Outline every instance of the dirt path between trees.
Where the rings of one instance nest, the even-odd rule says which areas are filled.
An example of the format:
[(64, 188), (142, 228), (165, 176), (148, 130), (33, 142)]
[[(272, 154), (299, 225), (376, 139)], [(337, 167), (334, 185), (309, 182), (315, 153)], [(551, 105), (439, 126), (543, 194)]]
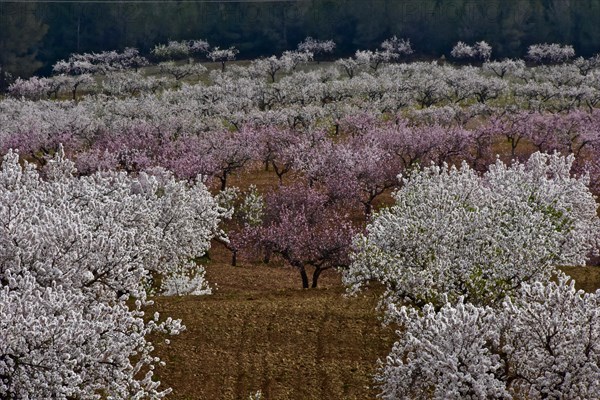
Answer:
[(391, 328), (383, 328), (376, 312), (377, 294), (370, 291), (356, 297), (346, 297), (339, 275), (331, 271), (324, 272), (318, 289), (302, 291), (299, 274), (292, 269), (265, 265), (234, 267), (227, 265), (227, 255), (214, 248), (213, 260), (207, 267), (207, 280), (219, 288), (211, 296), (159, 298), (156, 302), (156, 309), (164, 315), (182, 319), (188, 330), (171, 339), (171, 345), (155, 340), (158, 355), (166, 362), (168, 366), (158, 369), (157, 374), (164, 386), (174, 388), (168, 399), (193, 400), (247, 399), (251, 393), (261, 390), (265, 399), (332, 399), (366, 399), (375, 398), (372, 375), (376, 372), (377, 359), (385, 357), (391, 348), (395, 334)]

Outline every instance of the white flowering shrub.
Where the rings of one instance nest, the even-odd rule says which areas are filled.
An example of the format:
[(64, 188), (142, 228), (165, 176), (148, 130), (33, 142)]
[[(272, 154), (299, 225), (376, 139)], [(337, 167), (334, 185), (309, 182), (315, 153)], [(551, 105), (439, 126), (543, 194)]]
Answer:
[(461, 41), (459, 41), (453, 48), (451, 52), (451, 55), (456, 58), (470, 58), (475, 56), (475, 52), (472, 46), (468, 45), (465, 43)]
[(284, 51), (280, 58), (286, 67), (292, 70), (296, 69), (298, 65), (307, 63), (313, 60), (314, 56), (312, 52), (298, 51)]
[(162, 279), (161, 286), (163, 295), (168, 296), (195, 295), (194, 296), (211, 294), (212, 290), (208, 285), (204, 277), (205, 273), (204, 269), (193, 262), (188, 263), (177, 267)]
[(487, 42), (483, 41), (477, 42), (473, 45), (468, 45), (460, 40), (452, 49), (451, 54), (454, 58), (478, 58), (488, 62), (491, 57), (492, 47)]
[(239, 55), (239, 50), (232, 46), (226, 49), (220, 49), (219, 47), (215, 47), (209, 52), (205, 55), (214, 62), (221, 62), (221, 71), (224, 72), (225, 70), (225, 65), (227, 61), (234, 61), (238, 53)]
[(250, 185), (250, 186), (238, 208), (238, 217), (243, 223), (252, 226), (256, 226), (262, 223), (265, 211), (265, 201), (262, 195), (258, 191), (255, 185)]
[(380, 47), (386, 51), (388, 51), (402, 55), (404, 54), (407, 55), (414, 53), (414, 51), (411, 46), (410, 39), (403, 39), (397, 38), (395, 35), (385, 40), (381, 43)]
[(528, 285), (523, 285), (518, 296), (513, 300), (507, 298), (500, 313), (502, 355), (508, 368), (505, 379), (512, 383), (509, 387), (511, 391), (528, 398), (585, 399), (597, 398), (600, 391), (600, 292), (588, 293), (575, 290), (574, 281), (569, 281), (566, 276), (560, 276), (558, 283), (551, 282), (545, 285), (539, 282)]
[(575, 59), (573, 63), (579, 70), (582, 75), (586, 76), (591, 72), (597, 71), (600, 66), (600, 54), (596, 54), (590, 58), (584, 59), (583, 57), (579, 57)]
[(537, 63), (544, 63), (548, 62), (553, 63), (561, 63), (567, 61), (575, 56), (574, 48), (570, 45), (562, 45), (555, 43), (548, 44), (547, 42), (542, 44), (535, 44), (528, 47), (526, 58)]
[(339, 66), (346, 74), (349, 78), (353, 78), (356, 74), (360, 66), (359, 62), (353, 58), (343, 58), (335, 61), (335, 65)]
[(597, 247), (600, 230), (595, 201), (587, 186), (588, 178), (571, 178), (570, 173), (573, 157), (535, 153), (527, 163), (508, 166), (498, 161), (481, 177), (464, 163), (461, 168), (431, 166), (404, 179), (404, 186), (394, 194), (397, 204), (376, 214), (367, 228), (367, 233), (356, 238), (352, 264), (344, 276), (345, 283), (354, 291), (370, 280), (382, 282), (387, 290), (387, 298), (392, 301), (407, 299), (418, 305), (429, 303), (444, 304), (446, 294), (453, 302), (463, 295), (466, 301), (481, 304), (496, 304), (525, 281), (547, 280), (559, 265), (582, 265), (586, 260), (586, 256)]
[(298, 44), (298, 51), (307, 53), (311, 53), (317, 55), (323, 53), (332, 53), (336, 47), (336, 43), (332, 40), (318, 40), (308, 36), (303, 41)]
[(170, 389), (159, 389), (160, 382), (153, 380), (153, 370), (160, 360), (152, 356), (153, 344), (144, 338), (152, 332), (165, 332), (177, 334), (184, 329), (180, 322), (168, 319), (160, 324), (157, 319), (148, 322), (144, 322), (142, 304), (138, 299), (133, 310), (122, 300), (107, 302), (95, 301), (84, 291), (57, 284), (43, 287), (28, 272), (14, 277), (9, 273), (4, 273), (0, 290), (0, 397), (4, 399), (103, 399), (102, 392), (116, 399), (148, 398), (153, 399), (165, 398)]
[(479, 307), (460, 300), (456, 305), (446, 304), (437, 313), (430, 304), (421, 312), (405, 307), (399, 309), (391, 308), (390, 312), (403, 327), (398, 333), (400, 338), (387, 358), (377, 377), (381, 390), (381, 399), (548, 399), (597, 399), (600, 388), (600, 292), (589, 294), (575, 290), (573, 281), (569, 282), (567, 277), (561, 276), (557, 282), (524, 284), (513, 299), (507, 298), (500, 308)]
[(361, 65), (369, 66), (372, 70), (377, 71), (377, 70), (381, 64), (390, 62), (397, 59), (399, 57), (399, 53), (387, 51), (388, 50), (377, 50), (373, 51), (369, 50), (357, 50), (355, 54), (355, 59), (358, 64)]
[(474, 48), (478, 57), (486, 61), (489, 61), (491, 57), (492, 51), (492, 46), (487, 43), (488, 42), (483, 41), (479, 41), (474, 44)]
[(133, 186), (134, 191), (139, 190), (152, 204), (154, 208), (154, 215), (158, 218), (152, 222), (159, 231), (153, 236), (157, 246), (156, 252), (158, 256), (155, 264), (148, 264), (152, 270), (161, 274), (168, 274), (177, 271), (191, 259), (205, 254), (210, 247), (210, 240), (216, 236), (225, 236), (219, 227), (220, 220), (230, 218), (233, 211), (222, 207), (219, 203), (208, 191), (202, 182), (197, 182), (191, 185), (181, 181), (177, 181), (169, 171), (160, 168), (156, 168), (148, 173), (142, 173), (134, 183), (140, 186)]
[(190, 48), (187, 42), (183, 41), (179, 42), (175, 41), (169, 41), (168, 44), (159, 44), (154, 47), (151, 52), (153, 56), (162, 59), (171, 59), (184, 58), (189, 56), (190, 52)]
[[(74, 164), (65, 158), (62, 148), (40, 173), (30, 164), (20, 165), (17, 153), (10, 151), (3, 159), (0, 175), (0, 398), (115, 399), (163, 398), (170, 390), (159, 388), (160, 382), (153, 380), (153, 370), (161, 361), (152, 355), (153, 345), (145, 338), (152, 332), (178, 334), (184, 327), (170, 318), (160, 323), (158, 314), (152, 321), (145, 321), (143, 308), (152, 303), (146, 299), (144, 285), (154, 273), (169, 277), (190, 271), (189, 260), (204, 253), (209, 247), (211, 238), (218, 233), (218, 221), (226, 214), (202, 184), (191, 186), (175, 180), (169, 172), (158, 170), (133, 178), (124, 173), (111, 172), (82, 177), (75, 176)], [(180, 285), (175, 293), (167, 283), (164, 288), (169, 294), (181, 294), (186, 291), (196, 294), (209, 292), (200, 266), (195, 268), (186, 286)]]
[(163, 60), (171, 60), (184, 59), (201, 53), (203, 54), (209, 51), (210, 46), (208, 42), (204, 40), (172, 41), (172, 40), (165, 44), (158, 44), (152, 49), (151, 53), (155, 58)]
[(422, 312), (406, 307), (397, 310), (392, 306), (388, 311), (402, 327), (403, 331), (397, 331), (400, 338), (394, 345), (376, 379), (382, 390), (380, 397), (384, 399), (485, 399), (508, 398), (506, 389), (496, 375), (501, 372), (502, 364), (500, 357), (486, 347), (487, 343), (499, 344), (499, 332), (493, 328), (497, 323), (494, 313), (488, 308), (480, 308), (471, 304), (460, 301), (455, 305), (446, 305), (437, 313), (432, 305), (425, 306)]
[(8, 87), (8, 93), (12, 96), (18, 98), (23, 98), (31, 100), (39, 100), (45, 97), (50, 90), (50, 79), (46, 78), (41, 78), (34, 76), (26, 80), (18, 78)]
[(75, 75), (86, 74), (105, 74), (109, 72), (122, 71), (129, 69), (136, 69), (148, 65), (148, 60), (144, 57), (140, 55), (138, 50), (134, 48), (125, 48), (123, 52), (111, 51), (105, 51), (98, 53), (71, 54), (67, 60), (59, 60), (53, 66), (53, 72), (57, 74)]

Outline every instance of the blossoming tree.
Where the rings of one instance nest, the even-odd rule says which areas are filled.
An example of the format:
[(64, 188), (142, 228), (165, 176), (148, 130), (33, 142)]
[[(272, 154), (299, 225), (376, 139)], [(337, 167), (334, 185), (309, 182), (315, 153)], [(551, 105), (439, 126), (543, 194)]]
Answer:
[(367, 228), (367, 234), (356, 238), (353, 261), (345, 276), (346, 284), (357, 290), (365, 281), (374, 280), (385, 284), (389, 301), (407, 299), (420, 306), (427, 303), (442, 304), (448, 299), (453, 302), (461, 296), (467, 301), (477, 304), (496, 304), (518, 288), (522, 282), (546, 281), (559, 265), (582, 265), (589, 253), (596, 248), (600, 234), (600, 221), (596, 214), (596, 203), (587, 186), (587, 177), (575, 178), (569, 175), (574, 158), (536, 153), (524, 164), (515, 163), (510, 167), (498, 161), (481, 177), (464, 163), (461, 168), (433, 166), (413, 174), (404, 180), (404, 186), (395, 193), (396, 205), (377, 214)]

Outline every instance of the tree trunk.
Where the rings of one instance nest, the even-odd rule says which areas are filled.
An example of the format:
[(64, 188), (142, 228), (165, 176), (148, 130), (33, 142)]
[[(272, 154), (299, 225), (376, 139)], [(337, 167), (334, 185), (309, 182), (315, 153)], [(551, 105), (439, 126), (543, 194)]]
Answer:
[(371, 201), (363, 202), (364, 208), (364, 212), (366, 217), (368, 217), (371, 215), (372, 211), (372, 206)]
[(268, 264), (269, 264), (271, 258), (272, 252), (270, 249), (266, 249), (264, 255), (263, 259), (263, 263)]
[(313, 274), (312, 283), (312, 288), (316, 288), (317, 287), (318, 279), (320, 275), (323, 270), (319, 267), (317, 267), (314, 272)]
[(297, 264), (297, 268), (299, 269), (302, 280), (302, 284), (304, 289), (310, 288), (309, 287), (309, 283), (307, 274), (303, 264), (299, 264), (301, 263)]
[(231, 266), (235, 267), (236, 265), (237, 267), (237, 252), (239, 252), (235, 249), (232, 249), (232, 253)]

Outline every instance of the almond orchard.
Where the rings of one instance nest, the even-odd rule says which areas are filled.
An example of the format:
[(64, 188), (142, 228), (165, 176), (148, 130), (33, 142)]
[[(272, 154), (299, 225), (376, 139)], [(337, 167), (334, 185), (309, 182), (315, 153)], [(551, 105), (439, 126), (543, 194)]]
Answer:
[[(205, 273), (215, 247), (230, 256), (232, 275), (240, 265), (286, 265), (302, 289), (314, 290), (329, 273), (338, 273), (349, 297), (374, 291), (379, 304), (371, 310), (397, 331), (389, 356), (374, 366), (373, 394), (384, 399), (598, 399), (600, 376), (600, 294), (575, 290), (575, 282), (561, 268), (589, 265), (600, 248), (600, 228), (596, 197), (600, 192), (600, 56), (578, 58), (572, 46), (544, 43), (531, 45), (521, 59), (495, 59), (492, 46), (484, 41), (456, 43), (448, 60), (418, 61), (409, 39), (392, 36), (375, 49), (358, 49), (352, 57), (334, 59), (336, 42), (309, 38), (279, 55), (245, 61), (239, 49), (214, 46), (203, 39), (158, 44), (146, 55), (135, 49), (75, 54), (54, 64), (50, 75), (15, 79), (0, 96), (0, 243), (0, 399), (167, 399), (179, 389), (161, 384), (155, 370), (167, 367), (154, 347), (177, 341), (187, 321), (150, 310), (168, 297), (210, 296), (216, 288)], [(247, 391), (243, 398), (275, 398), (267, 393)]]

